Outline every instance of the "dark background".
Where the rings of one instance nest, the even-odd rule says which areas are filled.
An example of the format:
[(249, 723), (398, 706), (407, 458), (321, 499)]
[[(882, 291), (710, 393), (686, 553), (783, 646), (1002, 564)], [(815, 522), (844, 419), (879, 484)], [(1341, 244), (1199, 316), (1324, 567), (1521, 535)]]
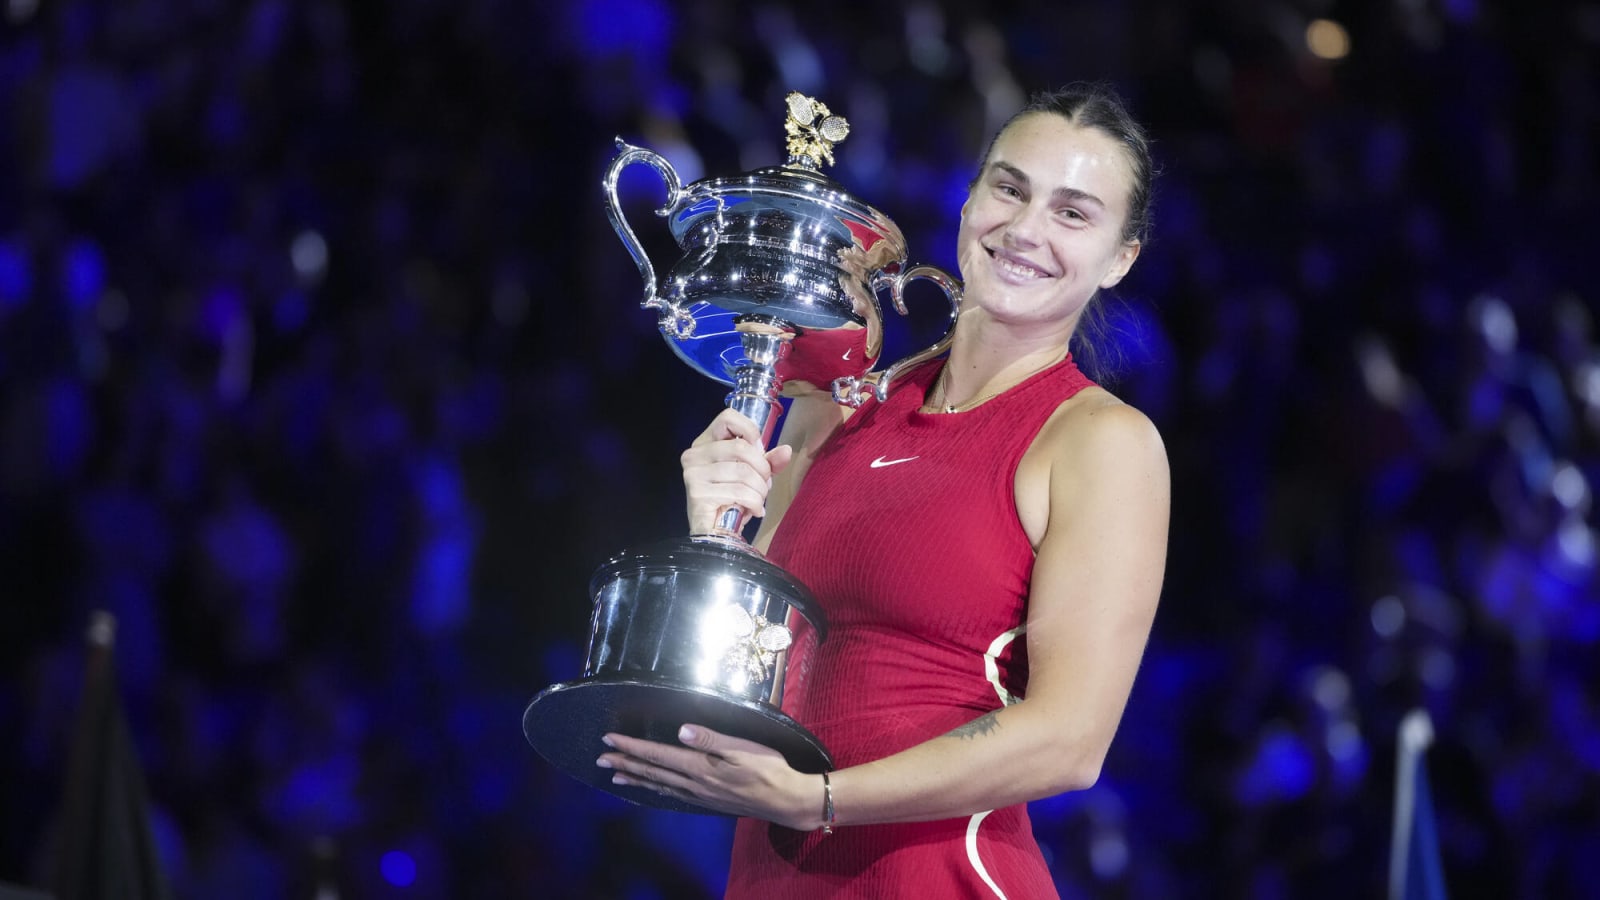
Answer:
[[(567, 780), (530, 751), (519, 730), (522, 708), (541, 687), (580, 673), (590, 571), (614, 550), (683, 531), (677, 454), (717, 410), (723, 389), (677, 362), (637, 306), (641, 279), (605, 219), (598, 182), (618, 135), (666, 154), (687, 181), (781, 162), (784, 93), (802, 89), (853, 122), (832, 177), (901, 224), (916, 260), (950, 267), (958, 207), (987, 135), (1032, 91), (1087, 77), (1113, 82), (1151, 129), (1160, 166), (1152, 241), (1110, 304), (1114, 388), (1162, 427), (1173, 465), (1174, 505), (1168, 584), (1128, 714), (1096, 788), (1033, 805), (1036, 829), (1066, 897), (1378, 897), (1387, 871), (1396, 724), (1408, 708), (1426, 707), (1439, 733), (1430, 758), (1447, 880), (1455, 897), (1579, 898), (1600, 878), (1600, 622), (1591, 490), (1600, 466), (1600, 352), (1594, 329), (1600, 225), (1600, 3), (1467, 0), (1177, 2), (845, 3), (222, 0), (6, 0), (0, 67), (0, 881), (46, 883), (91, 609), (119, 617), (118, 668), (170, 881), (180, 898), (312, 897), (319, 876), (353, 897), (702, 897), (721, 892), (729, 822), (632, 808)], [(658, 265), (673, 258), (651, 175), (630, 173), (623, 186)], [(1307, 50), (1312, 19), (1339, 22), (1350, 52), (1327, 60)]]

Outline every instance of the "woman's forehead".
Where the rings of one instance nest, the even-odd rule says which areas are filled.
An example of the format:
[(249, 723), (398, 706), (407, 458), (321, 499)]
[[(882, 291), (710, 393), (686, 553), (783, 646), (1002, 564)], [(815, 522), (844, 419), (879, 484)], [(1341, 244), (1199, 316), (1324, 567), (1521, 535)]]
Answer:
[(1007, 126), (995, 142), (989, 163), (1003, 159), (1014, 164), (1021, 160), (1029, 160), (1047, 169), (1074, 161), (1080, 166), (1090, 165), (1109, 175), (1118, 175), (1131, 182), (1132, 172), (1126, 151), (1117, 140), (1100, 128), (1077, 124), (1055, 113), (1035, 112), (1020, 117)]

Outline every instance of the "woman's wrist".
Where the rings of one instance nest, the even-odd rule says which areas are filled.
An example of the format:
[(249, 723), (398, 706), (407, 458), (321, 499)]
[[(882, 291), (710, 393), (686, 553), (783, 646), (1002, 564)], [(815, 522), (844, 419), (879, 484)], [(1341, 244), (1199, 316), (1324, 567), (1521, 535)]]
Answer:
[(788, 815), (788, 821), (779, 823), (798, 831), (805, 832), (819, 831), (828, 832), (834, 823), (830, 817), (835, 811), (830, 803), (834, 794), (830, 776), (824, 774), (800, 773), (798, 784)]
[(835, 802), (829, 773), (825, 771), (821, 775), (823, 787), (823, 799), (821, 831), (825, 834), (832, 834), (836, 818)]

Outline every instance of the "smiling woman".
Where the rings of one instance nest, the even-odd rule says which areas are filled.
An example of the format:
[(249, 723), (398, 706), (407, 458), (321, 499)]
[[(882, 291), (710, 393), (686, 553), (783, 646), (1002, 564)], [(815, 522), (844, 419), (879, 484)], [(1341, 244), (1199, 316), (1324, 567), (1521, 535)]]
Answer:
[[(966, 289), (961, 328), (969, 333), (983, 332), (984, 340), (968, 342), (970, 347), (1001, 343), (1024, 360), (1041, 356), (1052, 363), (1063, 355), (1085, 309), (1098, 290), (1118, 284), (1138, 257), (1142, 242), (1125, 237), (1134, 180), (1133, 170), (1116, 140), (1105, 133), (1050, 112), (1031, 112), (1015, 118), (991, 146), (986, 162), (963, 207), (956, 245)], [(983, 389), (983, 365), (954, 355), (944, 403), (961, 404)]]
[[(1150, 208), (1156, 171), (1146, 134), (1114, 94), (1093, 85), (1038, 95), (997, 133), (983, 157), (986, 164), (994, 158), (994, 145), (1019, 120), (1037, 113), (1050, 113), (1104, 136), (1115, 143), (1131, 177), (1122, 227), (1122, 240), (1128, 244), (1141, 246), (1150, 226)], [(1097, 293), (1085, 307), (1074, 330), (1071, 345), (1075, 358), (1088, 372), (1109, 375), (1117, 368), (1115, 356), (1104, 356), (1111, 347), (1104, 341), (1108, 327)], [(968, 189), (975, 188), (986, 171), (981, 168)], [(1104, 199), (1091, 195), (1090, 199), (1104, 205)]]
[(1051, 896), (1052, 878), (1030, 831), (1026, 802), (1094, 784), (1121, 718), (1158, 604), (1166, 550), (1170, 480), (1163, 444), (1150, 421), (1079, 372), (1068, 346), (1096, 292), (1120, 282), (1140, 255), (1151, 169), (1142, 133), (1112, 94), (1091, 86), (1041, 97), (1006, 125), (991, 145), (963, 208), (956, 244), (966, 290), (949, 357), (908, 371), (888, 400), (853, 413), (819, 395), (795, 399), (777, 447), (765, 452), (754, 424), (730, 409), (717, 417), (682, 458), (691, 530), (709, 532), (723, 508), (764, 516), (755, 544), (815, 593), (831, 625), (826, 642), (797, 619), (783, 708), (829, 746), (838, 768), (827, 777), (797, 772), (770, 749), (686, 722), (676, 746), (611, 735), (599, 761), (620, 783), (642, 785), (738, 815), (729, 897)]

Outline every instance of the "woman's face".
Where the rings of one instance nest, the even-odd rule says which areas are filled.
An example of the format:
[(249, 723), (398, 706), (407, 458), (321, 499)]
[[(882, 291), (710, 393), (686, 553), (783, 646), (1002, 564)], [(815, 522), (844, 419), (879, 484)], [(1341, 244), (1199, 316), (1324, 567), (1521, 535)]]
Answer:
[(1138, 256), (1139, 243), (1122, 240), (1134, 176), (1121, 147), (1101, 130), (1078, 126), (1053, 113), (1032, 113), (1016, 120), (999, 137), (963, 208), (958, 237), (958, 259), (965, 286), (965, 302), (1004, 322), (1072, 326), (1097, 289), (1117, 284)]

